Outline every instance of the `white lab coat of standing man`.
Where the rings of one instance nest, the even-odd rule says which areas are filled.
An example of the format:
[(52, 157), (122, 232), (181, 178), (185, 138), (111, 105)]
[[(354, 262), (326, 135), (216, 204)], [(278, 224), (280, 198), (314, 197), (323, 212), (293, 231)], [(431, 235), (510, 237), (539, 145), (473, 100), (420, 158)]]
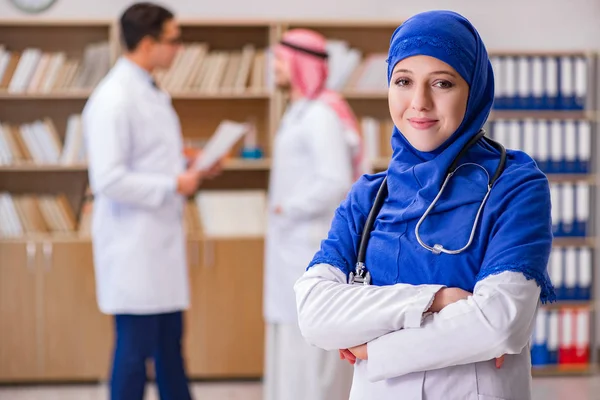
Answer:
[(327, 57), (325, 53), (325, 39), (315, 32), (304, 30), (292, 30), (285, 34), (283, 40), (275, 50), (275, 83), (290, 91), (290, 104), (284, 115), (275, 138), (269, 195), (269, 208), (265, 258), (264, 316), (267, 324), (264, 400), (348, 400), (352, 378), (352, 368), (340, 359), (338, 352), (328, 352), (307, 344), (298, 329), (294, 284), (301, 277), (328, 231), (336, 209), (345, 197), (362, 166), (357, 164), (360, 160), (360, 139), (356, 120), (348, 105), (339, 95), (325, 89), (327, 74)]
[(142, 400), (146, 381), (145, 359), (154, 358), (158, 387), (161, 399), (190, 399), (181, 351), (182, 313), (189, 305), (188, 275), (183, 220), (184, 198), (195, 193), (202, 178), (199, 172), (187, 169), (183, 152), (180, 124), (168, 94), (157, 87), (150, 74), (156, 68), (168, 68), (176, 55), (180, 41), (180, 31), (171, 12), (159, 6), (147, 3), (131, 5), (120, 19), (123, 39), (127, 52), (116, 64), (95, 90), (85, 107), (83, 114), (83, 126), (89, 162), (90, 183), (94, 198), (92, 234), (98, 305), (101, 311), (114, 316), (116, 337), (111, 378), (111, 400)]

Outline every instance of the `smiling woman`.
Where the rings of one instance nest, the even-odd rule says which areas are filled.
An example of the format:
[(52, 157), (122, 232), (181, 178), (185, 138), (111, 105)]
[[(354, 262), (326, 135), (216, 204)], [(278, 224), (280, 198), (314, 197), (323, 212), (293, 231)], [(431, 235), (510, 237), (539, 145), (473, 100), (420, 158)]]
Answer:
[[(370, 399), (531, 399), (531, 363), (528, 345), (539, 302), (554, 301), (555, 295), (546, 270), (552, 242), (549, 182), (530, 157), (523, 152), (507, 151), (500, 145), (485, 138), (483, 128), (492, 107), (494, 95), (494, 75), (485, 47), (475, 28), (465, 18), (453, 12), (433, 11), (416, 15), (397, 28), (392, 37), (388, 56), (389, 110), (395, 125), (392, 135), (393, 156), (386, 171), (360, 179), (337, 211), (327, 238), (295, 286), (300, 329), (307, 342), (326, 350), (339, 349), (341, 356), (355, 365), (351, 400)], [(460, 172), (450, 184), (449, 178), (461, 167)], [(490, 179), (480, 179), (482, 170)]]

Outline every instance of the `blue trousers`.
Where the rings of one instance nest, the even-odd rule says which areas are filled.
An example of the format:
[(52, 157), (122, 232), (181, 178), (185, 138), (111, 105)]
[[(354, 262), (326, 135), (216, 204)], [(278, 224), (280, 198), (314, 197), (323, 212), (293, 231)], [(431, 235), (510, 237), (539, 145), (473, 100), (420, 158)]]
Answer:
[(191, 400), (191, 396), (189, 391), (181, 349), (181, 344), (183, 325), (181, 312), (164, 314), (150, 315), (116, 315), (114, 320), (116, 337), (110, 388), (111, 400), (143, 400), (146, 381), (146, 360), (150, 358), (154, 360), (158, 390), (161, 400)]

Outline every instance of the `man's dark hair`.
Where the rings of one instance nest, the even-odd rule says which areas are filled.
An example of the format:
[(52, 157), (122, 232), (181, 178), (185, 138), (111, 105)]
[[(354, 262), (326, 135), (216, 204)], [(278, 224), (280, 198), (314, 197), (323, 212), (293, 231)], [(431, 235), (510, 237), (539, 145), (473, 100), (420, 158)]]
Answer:
[(163, 29), (164, 23), (174, 18), (174, 16), (172, 12), (158, 5), (147, 2), (140, 2), (129, 7), (122, 15), (120, 19), (121, 33), (124, 44), (128, 51), (134, 51), (142, 39), (147, 36), (157, 39), (159, 39)]

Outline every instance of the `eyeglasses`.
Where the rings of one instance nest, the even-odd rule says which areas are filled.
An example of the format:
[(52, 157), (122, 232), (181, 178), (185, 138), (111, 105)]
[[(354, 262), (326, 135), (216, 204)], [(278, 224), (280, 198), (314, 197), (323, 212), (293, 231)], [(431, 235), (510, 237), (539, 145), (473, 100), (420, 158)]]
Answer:
[(178, 45), (182, 43), (183, 41), (181, 36), (178, 36), (174, 38), (162, 38), (156, 41), (159, 43), (162, 43), (170, 45)]

